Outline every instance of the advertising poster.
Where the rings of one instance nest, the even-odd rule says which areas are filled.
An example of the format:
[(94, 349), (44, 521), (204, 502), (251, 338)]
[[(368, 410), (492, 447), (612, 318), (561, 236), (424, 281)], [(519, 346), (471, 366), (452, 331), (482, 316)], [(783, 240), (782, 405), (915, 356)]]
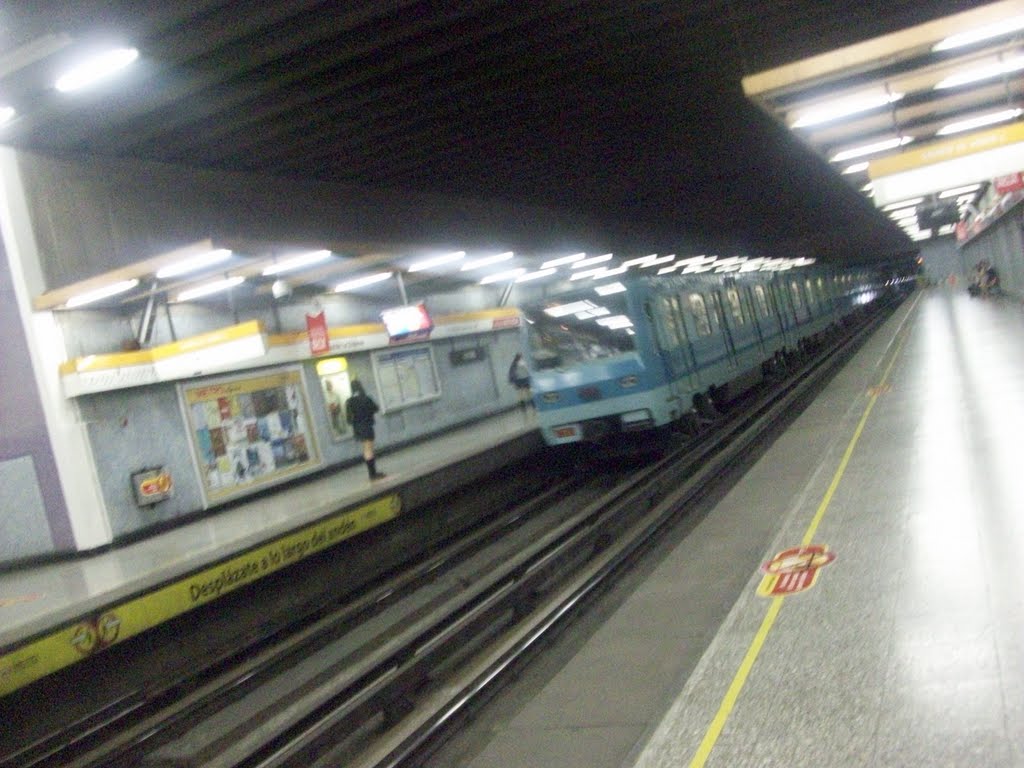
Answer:
[(228, 377), (179, 385), (179, 394), (188, 420), (194, 459), (206, 503), (239, 495), (261, 485), (272, 484), (290, 476), (319, 466), (321, 461), (310, 424), (308, 402), (299, 368), (290, 368), (258, 376)]

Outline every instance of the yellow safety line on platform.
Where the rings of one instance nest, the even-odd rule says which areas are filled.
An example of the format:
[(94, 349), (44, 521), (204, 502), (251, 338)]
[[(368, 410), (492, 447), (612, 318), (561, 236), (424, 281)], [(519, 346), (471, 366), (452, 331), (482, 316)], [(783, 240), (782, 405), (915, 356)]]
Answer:
[[(748, 676), (781, 609), (784, 597), (774, 597), (762, 622), (749, 647), (703, 739), (690, 763), (690, 768), (703, 768), (744, 686)], [(892, 357), (868, 402), (829, 486), (802, 539), (801, 546), (806, 546), (810, 544), (831, 502), (880, 393), (881, 387), (886, 383), (906, 338), (905, 334), (892, 353)], [(911, 311), (918, 305), (916, 299)], [(904, 328), (902, 323), (897, 334)]]

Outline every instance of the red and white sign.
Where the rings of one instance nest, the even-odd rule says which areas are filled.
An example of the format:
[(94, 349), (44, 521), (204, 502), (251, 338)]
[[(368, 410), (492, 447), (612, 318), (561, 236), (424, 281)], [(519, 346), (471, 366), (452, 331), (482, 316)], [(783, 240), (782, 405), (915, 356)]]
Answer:
[(778, 597), (802, 592), (813, 586), (817, 579), (820, 568), (830, 563), (836, 558), (827, 545), (809, 545), (787, 549), (778, 553), (769, 561), (762, 565), (761, 569), (765, 574), (757, 590), (757, 594), (764, 597)]
[(1015, 191), (1024, 189), (1024, 175), (1019, 172), (1011, 174), (996, 177), (993, 182), (995, 189), (998, 194), (1005, 194)]
[(310, 350), (313, 355), (317, 355), (324, 354), (330, 351), (330, 343), (328, 330), (324, 311), (321, 311), (314, 315), (306, 314), (306, 320), (307, 332), (309, 340)]

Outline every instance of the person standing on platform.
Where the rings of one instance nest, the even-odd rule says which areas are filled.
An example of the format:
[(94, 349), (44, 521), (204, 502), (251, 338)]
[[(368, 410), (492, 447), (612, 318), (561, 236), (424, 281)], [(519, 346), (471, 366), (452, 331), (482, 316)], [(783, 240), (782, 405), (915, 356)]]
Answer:
[(519, 406), (525, 409), (531, 399), (530, 386), (530, 378), (529, 371), (521, 353), (516, 353), (509, 369), (508, 376), (509, 381), (516, 389), (519, 400)]
[(341, 416), (342, 404), (340, 396), (333, 386), (332, 381), (325, 381), (325, 398), (327, 405), (331, 422), (331, 426), (335, 434), (341, 436), (344, 432), (341, 421)]
[(355, 438), (362, 441), (363, 457), (368, 469), (370, 481), (385, 477), (385, 474), (377, 471), (375, 462), (374, 443), (375, 438), (374, 425), (374, 418), (379, 409), (375, 401), (367, 395), (360, 381), (354, 380), (351, 384), (352, 396), (346, 401), (346, 420), (352, 425)]

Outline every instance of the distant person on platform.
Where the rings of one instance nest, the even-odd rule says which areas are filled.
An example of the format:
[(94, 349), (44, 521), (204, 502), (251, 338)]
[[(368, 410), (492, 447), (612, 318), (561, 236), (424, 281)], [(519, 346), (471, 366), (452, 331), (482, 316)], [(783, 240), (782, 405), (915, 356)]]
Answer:
[(355, 438), (362, 441), (363, 457), (368, 469), (370, 481), (385, 477), (385, 474), (377, 471), (375, 462), (374, 445), (375, 436), (374, 429), (374, 418), (379, 409), (374, 400), (367, 395), (360, 381), (354, 380), (351, 384), (352, 396), (346, 401), (346, 418), (348, 423), (352, 425)]
[(530, 401), (531, 396), (530, 389), (530, 376), (529, 371), (521, 353), (517, 353), (514, 357), (509, 369), (508, 376), (509, 381), (515, 388), (517, 392), (520, 407), (525, 408)]
[(328, 380), (325, 383), (325, 397), (330, 417), (332, 429), (337, 435), (342, 435), (344, 432), (341, 421), (342, 400), (340, 396), (333, 386), (332, 382)]

